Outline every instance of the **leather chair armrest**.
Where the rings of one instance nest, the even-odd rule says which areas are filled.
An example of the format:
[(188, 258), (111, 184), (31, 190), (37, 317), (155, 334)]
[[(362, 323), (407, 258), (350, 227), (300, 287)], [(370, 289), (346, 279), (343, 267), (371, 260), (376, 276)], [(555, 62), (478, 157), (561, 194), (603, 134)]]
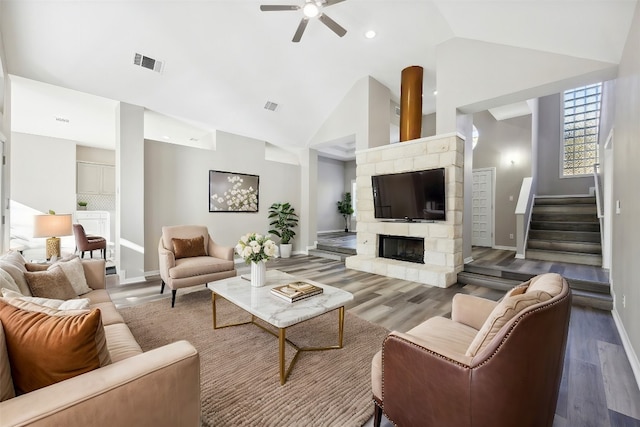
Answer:
[(216, 244), (213, 240), (209, 234), (208, 245), (208, 252), (209, 256), (212, 256), (221, 259), (226, 260), (233, 261), (234, 257), (234, 247), (228, 247)]
[(166, 283), (169, 279), (169, 275), (168, 271), (175, 266), (175, 256), (173, 252), (164, 248), (161, 237), (158, 244), (159, 262), (159, 269), (162, 280)]
[(421, 342), (415, 337), (393, 332), (385, 340), (383, 344), (382, 362), (383, 378), (382, 401), (384, 413), (396, 425), (411, 425), (458, 426), (469, 425), (468, 414), (469, 415), (471, 370), (468, 366), (445, 355), (446, 351), (442, 349), (436, 350), (428, 347), (429, 343)]
[(480, 330), (488, 317), (498, 303), (494, 301), (479, 297), (465, 294), (457, 294), (453, 296), (451, 317), (453, 321), (464, 324), (478, 330)]
[(51, 426), (82, 427), (90, 425), (137, 426), (150, 425), (161, 427), (178, 426), (199, 426), (201, 413), (200, 398), (200, 364), (198, 351), (187, 341), (179, 341), (106, 366), (0, 403), (0, 418), (4, 427), (28, 425), (38, 427)]

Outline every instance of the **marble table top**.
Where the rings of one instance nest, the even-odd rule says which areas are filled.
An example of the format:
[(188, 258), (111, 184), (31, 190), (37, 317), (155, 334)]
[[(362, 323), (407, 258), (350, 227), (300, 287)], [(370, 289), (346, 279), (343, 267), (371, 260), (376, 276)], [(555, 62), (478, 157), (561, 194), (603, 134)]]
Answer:
[[(266, 285), (262, 287), (252, 287), (249, 280), (239, 276), (212, 282), (207, 285), (210, 290), (257, 317), (278, 328), (285, 328), (325, 313), (345, 305), (349, 301), (353, 300), (353, 295), (346, 291), (327, 285), (310, 280), (297, 278), (292, 275), (276, 270), (267, 270)], [(323, 288), (323, 293), (298, 301), (290, 303), (272, 294), (270, 289), (276, 286), (284, 285), (296, 280), (301, 280)]]

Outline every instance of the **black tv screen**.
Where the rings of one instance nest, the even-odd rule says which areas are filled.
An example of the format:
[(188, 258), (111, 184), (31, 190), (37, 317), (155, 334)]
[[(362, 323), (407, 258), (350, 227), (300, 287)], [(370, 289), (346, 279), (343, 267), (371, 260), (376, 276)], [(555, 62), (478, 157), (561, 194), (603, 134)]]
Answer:
[(446, 221), (445, 168), (435, 169), (402, 173), (372, 176), (372, 181), (375, 219), (401, 220)]

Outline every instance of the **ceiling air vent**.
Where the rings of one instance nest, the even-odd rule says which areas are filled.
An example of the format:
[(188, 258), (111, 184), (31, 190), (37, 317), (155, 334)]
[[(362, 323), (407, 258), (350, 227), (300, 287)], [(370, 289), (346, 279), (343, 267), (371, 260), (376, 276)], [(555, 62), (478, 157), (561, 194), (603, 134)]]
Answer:
[(266, 109), (270, 111), (276, 111), (277, 107), (278, 109), (278, 104), (270, 101), (267, 101), (264, 107), (264, 109)]
[(134, 65), (140, 66), (156, 72), (161, 74), (163, 67), (164, 63), (162, 61), (151, 58), (138, 53), (136, 53), (134, 57)]

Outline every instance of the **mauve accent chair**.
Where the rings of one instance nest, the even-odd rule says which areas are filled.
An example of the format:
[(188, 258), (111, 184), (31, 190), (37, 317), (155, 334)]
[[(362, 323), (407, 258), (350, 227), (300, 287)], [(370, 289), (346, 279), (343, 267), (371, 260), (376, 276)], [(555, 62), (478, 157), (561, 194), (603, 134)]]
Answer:
[(106, 260), (106, 251), (107, 243), (105, 238), (98, 236), (86, 235), (84, 228), (81, 224), (73, 224), (73, 228), (76, 244), (76, 251), (81, 251), (81, 258), (83, 258), (86, 251), (89, 251), (91, 259), (93, 256), (93, 250), (101, 250), (102, 258)]
[[(162, 235), (159, 241), (158, 249), (159, 255), (159, 267), (161, 279), (161, 294), (166, 284), (172, 291), (172, 300), (171, 307), (175, 306), (176, 293), (178, 289), (202, 284), (206, 285), (210, 282), (236, 276), (236, 271), (234, 261), (234, 248), (216, 244), (208, 233), (207, 227), (198, 225), (179, 225), (162, 227)], [(178, 243), (203, 238), (201, 252), (196, 257), (189, 253), (182, 257), (180, 255), (181, 249)]]
[(547, 273), (535, 277), (509, 291), (501, 301), (497, 302), (465, 294), (457, 294), (453, 297), (451, 319), (434, 316), (406, 333), (392, 332), (384, 339), (381, 351), (374, 356), (372, 363), (372, 387), (374, 402), (374, 426), (379, 426), (383, 414), (396, 426), (512, 427), (552, 427), (562, 374), (571, 307), (571, 290), (562, 275)]

